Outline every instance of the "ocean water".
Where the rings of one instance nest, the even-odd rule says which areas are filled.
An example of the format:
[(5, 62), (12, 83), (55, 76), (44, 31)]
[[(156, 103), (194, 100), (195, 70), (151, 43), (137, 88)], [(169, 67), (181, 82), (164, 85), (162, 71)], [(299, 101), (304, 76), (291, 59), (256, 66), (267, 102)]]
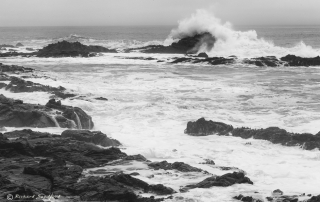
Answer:
[[(215, 175), (219, 175), (233, 171), (243, 170), (255, 185), (240, 184), (225, 188), (215, 187), (208, 189), (193, 189), (186, 193), (176, 193), (171, 201), (208, 202), (234, 201), (232, 197), (239, 194), (250, 195), (263, 199), (276, 189), (281, 189), (286, 194), (319, 194), (320, 180), (320, 150), (307, 151), (297, 147), (285, 147), (260, 140), (215, 136), (195, 137), (184, 134), (187, 122), (203, 118), (243, 127), (262, 128), (277, 126), (292, 132), (306, 132), (315, 134), (320, 131), (320, 67), (259, 67), (241, 64), (216, 66), (187, 64), (174, 65), (143, 60), (123, 59), (123, 57), (153, 57), (164, 60), (177, 56), (168, 54), (121, 53), (105, 53), (98, 57), (88, 58), (0, 58), (0, 63), (21, 65), (37, 69), (36, 74), (48, 77), (26, 79), (35, 82), (53, 86), (64, 86), (67, 90), (84, 96), (83, 98), (62, 100), (63, 104), (80, 107), (92, 116), (95, 126), (94, 130), (99, 130), (123, 143), (122, 149), (129, 154), (141, 154), (153, 161), (166, 160), (170, 162), (181, 161), (203, 169)], [(173, 27), (67, 27), (5, 28), (0, 28), (0, 43), (13, 44), (20, 42), (29, 47), (40, 48), (50, 43), (62, 40), (79, 41), (85, 44), (103, 45), (121, 50), (128, 47), (136, 47), (149, 44), (165, 44), (183, 31), (193, 29), (188, 20), (180, 24), (178, 28), (172, 31)], [(212, 55), (230, 55), (234, 53), (239, 57), (251, 57), (268, 55), (272, 53), (277, 56), (291, 52), (311, 57), (316, 56), (320, 49), (320, 26), (303, 27), (299, 26), (235, 26), (231, 28), (227, 25), (219, 24), (214, 29), (207, 26), (206, 30), (215, 33), (218, 39), (217, 49), (207, 52)], [(188, 174), (175, 173), (167, 174), (162, 171), (148, 171), (146, 165), (137, 162), (131, 165), (106, 168), (112, 170), (125, 169), (128, 174), (134, 171), (140, 172), (140, 179), (156, 184), (161, 183), (178, 191), (180, 187), (203, 180), (209, 175), (192, 173)], [(29, 103), (45, 104), (51, 95), (43, 92), (29, 93), (12, 93), (0, 88), (0, 94)], [(58, 128), (36, 129), (32, 130), (47, 131), (58, 134), (64, 129)], [(204, 159), (212, 159), (217, 165), (203, 165)], [(235, 167), (230, 171), (222, 171), (219, 166)], [(108, 101), (95, 100), (94, 97), (106, 97)]]

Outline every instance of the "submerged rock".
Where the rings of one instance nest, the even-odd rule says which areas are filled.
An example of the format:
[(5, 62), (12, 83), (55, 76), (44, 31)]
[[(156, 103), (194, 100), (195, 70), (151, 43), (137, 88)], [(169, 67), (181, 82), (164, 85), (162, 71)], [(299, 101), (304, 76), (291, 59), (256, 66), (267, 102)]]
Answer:
[(113, 49), (109, 49), (101, 46), (95, 46), (89, 45), (91, 46), (84, 45), (79, 42), (72, 42), (62, 41), (54, 44), (50, 44), (36, 52), (38, 58), (39, 57), (87, 57), (91, 57), (96, 55), (95, 53), (103, 52), (108, 53), (117, 53), (117, 51)]

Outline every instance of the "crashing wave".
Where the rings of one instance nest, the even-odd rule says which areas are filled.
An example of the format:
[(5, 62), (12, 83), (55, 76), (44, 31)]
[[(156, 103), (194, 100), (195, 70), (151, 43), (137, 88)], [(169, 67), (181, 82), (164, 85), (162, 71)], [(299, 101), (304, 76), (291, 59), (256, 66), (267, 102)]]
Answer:
[[(320, 55), (320, 50), (307, 45), (303, 41), (290, 48), (287, 48), (274, 45), (273, 43), (262, 38), (258, 38), (257, 32), (255, 30), (243, 31), (235, 31), (230, 22), (223, 23), (212, 14), (204, 10), (197, 10), (191, 17), (180, 21), (178, 28), (172, 30), (164, 44), (168, 45), (181, 39), (199, 34), (208, 33), (215, 37), (216, 41), (213, 46), (209, 51), (207, 46), (200, 46), (198, 53), (205, 52), (210, 56), (222, 56), (224, 57), (234, 55), (244, 58), (249, 57), (257, 57), (273, 55), (273, 56), (280, 57), (290, 54), (303, 57), (315, 57)], [(202, 43), (206, 43), (205, 39)]]

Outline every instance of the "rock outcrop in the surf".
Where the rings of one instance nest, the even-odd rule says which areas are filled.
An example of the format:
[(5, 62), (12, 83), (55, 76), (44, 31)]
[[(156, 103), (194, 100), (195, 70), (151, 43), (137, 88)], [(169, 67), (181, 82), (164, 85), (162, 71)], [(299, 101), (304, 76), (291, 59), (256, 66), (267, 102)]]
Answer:
[(14, 65), (5, 65), (1, 63), (0, 64), (0, 71), (1, 73), (8, 72), (31, 72), (34, 70), (31, 68), (26, 68), (22, 66)]
[(48, 127), (74, 128), (83, 129), (92, 129), (93, 125), (92, 118), (88, 115), (80, 108), (63, 105), (62, 106), (60, 101), (56, 102), (55, 100), (50, 100), (46, 106), (41, 105), (37, 104), (31, 104), (25, 103), (21, 100), (16, 100), (8, 98), (3, 95), (0, 95), (0, 126), (11, 127), (37, 127), (41, 128)]
[(230, 125), (225, 124), (220, 122), (207, 121), (203, 118), (201, 118), (196, 121), (197, 122), (191, 122), (191, 121), (187, 123), (187, 127), (184, 132), (187, 134), (194, 136), (203, 136), (216, 134), (221, 135), (229, 135), (229, 134), (233, 129), (234, 128)]
[(293, 55), (288, 55), (279, 59), (282, 61), (288, 62), (287, 63), (287, 65), (290, 66), (320, 66), (320, 58), (319, 56), (312, 58), (308, 58), (300, 57)]
[(245, 202), (264, 202), (259, 199), (254, 198), (250, 196), (245, 196), (241, 194), (232, 198), (234, 199)]
[(149, 202), (162, 201), (163, 198), (156, 199), (152, 198), (143, 198), (140, 194), (147, 193), (161, 196), (175, 194), (174, 190), (161, 184), (149, 184), (141, 180), (120, 172), (112, 171), (102, 177), (94, 176), (87, 176), (83, 175), (84, 169), (95, 168), (101, 166), (108, 167), (109, 163), (126, 159), (125, 163), (130, 162), (127, 155), (115, 147), (109, 148), (102, 148), (90, 143), (62, 136), (28, 130), (14, 131), (8, 133), (0, 134), (0, 155), (1, 159), (0, 168), (0, 200), (6, 200), (9, 193), (15, 198), (16, 194), (27, 196), (50, 195), (60, 200), (64, 200), (72, 198), (77, 201), (85, 200), (106, 201), (118, 201)]
[(23, 44), (19, 42), (19, 43), (16, 44), (16, 47), (23, 47), (24, 45)]
[(203, 170), (189, 165), (182, 162), (180, 162), (168, 163), (167, 161), (163, 161), (161, 162), (153, 162), (148, 164), (149, 167), (154, 169), (157, 170), (161, 169), (166, 170), (177, 170), (181, 172), (203, 172)]
[(110, 138), (106, 135), (99, 131), (80, 130), (66, 130), (62, 132), (61, 136), (63, 137), (67, 137), (80, 141), (82, 141), (99, 145), (106, 147), (113, 146), (117, 146), (121, 145), (119, 141)]
[[(58, 88), (40, 84), (29, 81), (27, 81), (18, 77), (17, 77), (12, 76), (7, 79), (11, 81), (10, 82), (9, 84), (5, 85), (5, 89), (12, 92), (16, 93), (27, 92), (61, 92), (65, 90), (67, 90), (66, 89), (60, 86)], [(1, 84), (1, 80), (0, 82)]]
[(265, 57), (261, 57), (248, 59), (244, 59), (242, 63), (255, 65), (261, 67), (265, 66), (270, 67), (276, 67), (285, 65), (286, 63), (277, 59), (275, 56), (269, 56)]
[(235, 58), (231, 58), (217, 57), (209, 57), (205, 58), (197, 57), (182, 57), (178, 58), (173, 58), (173, 61), (169, 62), (173, 64), (188, 63), (196, 64), (199, 63), (203, 64), (218, 65), (231, 64), (235, 63)]
[(188, 185), (181, 189), (180, 190), (181, 192), (185, 192), (189, 190), (189, 189), (200, 188), (209, 188), (214, 186), (221, 187), (226, 187), (231, 186), (235, 184), (242, 184), (244, 183), (249, 184), (253, 184), (253, 182), (247, 177), (246, 177), (244, 173), (240, 172), (234, 172), (232, 173), (228, 173), (221, 176), (214, 176), (207, 178), (200, 182), (196, 184), (194, 184)]
[(139, 51), (145, 53), (157, 53), (178, 54), (193, 54), (198, 52), (200, 48), (200, 47), (209, 50), (211, 50), (216, 40), (214, 36), (207, 32), (199, 34), (196, 34), (192, 36), (187, 36), (175, 42), (168, 46), (158, 45), (151, 45), (143, 47), (131, 49), (127, 49), (126, 52), (135, 51)]
[(107, 53), (116, 53), (117, 51), (113, 49), (109, 49), (101, 46), (95, 46), (89, 45), (91, 46), (84, 45), (79, 42), (74, 42), (63, 41), (52, 44), (49, 44), (49, 45), (41, 49), (36, 53), (37, 57), (89, 57), (96, 56), (96, 53), (102, 52)]
[(195, 136), (214, 135), (212, 134), (220, 135), (224, 135), (228, 136), (231, 134), (236, 137), (240, 137), (245, 139), (249, 139), (249, 138), (265, 140), (269, 141), (275, 144), (281, 144), (285, 146), (301, 146), (303, 149), (310, 150), (317, 148), (320, 149), (320, 136), (307, 133), (297, 134), (299, 133), (290, 133), (283, 129), (276, 127), (271, 127), (264, 129), (254, 129), (242, 127), (243, 128), (233, 128), (233, 126), (224, 123), (218, 122), (208, 121), (203, 118), (201, 118), (194, 122), (188, 122), (187, 127), (184, 132), (190, 135)]

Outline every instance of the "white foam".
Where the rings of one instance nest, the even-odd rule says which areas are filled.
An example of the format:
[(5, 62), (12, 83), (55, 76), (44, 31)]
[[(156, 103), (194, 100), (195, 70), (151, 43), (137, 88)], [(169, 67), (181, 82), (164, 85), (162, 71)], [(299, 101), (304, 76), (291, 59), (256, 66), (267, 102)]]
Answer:
[(211, 13), (205, 10), (199, 9), (190, 17), (179, 22), (178, 28), (173, 30), (164, 44), (169, 44), (173, 41), (188, 36), (192, 36), (195, 34), (200, 34), (204, 32), (208, 32), (215, 36), (217, 40), (212, 50), (208, 51), (204, 48), (199, 50), (199, 52), (207, 52), (211, 56), (222, 56), (226, 57), (232, 55), (244, 58), (249, 57), (249, 58), (253, 57), (270, 56), (282, 57), (288, 54), (292, 54), (304, 57), (315, 57), (320, 55), (320, 49), (315, 49), (307, 45), (302, 41), (291, 48), (287, 48), (276, 46), (270, 41), (264, 40), (263, 38), (259, 38), (255, 30), (244, 31), (235, 31), (230, 22), (222, 23), (220, 19), (216, 17)]

